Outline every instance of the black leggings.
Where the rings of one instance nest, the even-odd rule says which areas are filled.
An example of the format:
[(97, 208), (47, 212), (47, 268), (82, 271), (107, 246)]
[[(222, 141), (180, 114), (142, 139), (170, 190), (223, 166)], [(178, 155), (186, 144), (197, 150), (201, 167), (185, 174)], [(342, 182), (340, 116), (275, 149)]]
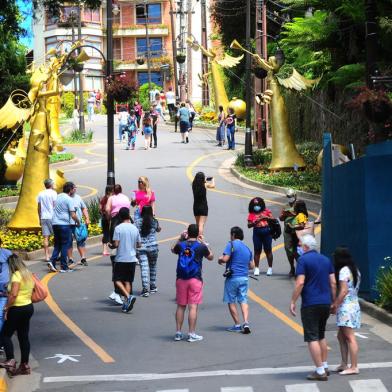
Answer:
[(154, 145), (156, 148), (157, 146), (157, 124), (153, 125), (153, 131), (152, 138), (150, 140), (150, 147), (152, 147), (153, 146), (153, 142), (154, 140)]
[(14, 349), (12, 341), (12, 336), (16, 330), (21, 352), (21, 363), (28, 363), (30, 351), (29, 332), (30, 320), (34, 312), (33, 304), (23, 306), (14, 306), (10, 308), (7, 315), (7, 319), (4, 324), (2, 331), (2, 336), (7, 360), (14, 359)]

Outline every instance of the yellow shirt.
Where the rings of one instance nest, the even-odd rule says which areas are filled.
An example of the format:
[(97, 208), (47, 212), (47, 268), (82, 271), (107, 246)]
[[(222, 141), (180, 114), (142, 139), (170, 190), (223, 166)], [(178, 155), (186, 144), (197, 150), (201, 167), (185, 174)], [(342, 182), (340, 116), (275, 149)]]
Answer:
[(12, 306), (23, 306), (28, 305), (32, 303), (31, 298), (32, 292), (34, 287), (34, 283), (33, 279), (26, 281), (22, 280), (22, 277), (19, 271), (16, 271), (16, 272), (12, 274), (11, 281), (9, 285), (9, 291), (11, 290), (11, 286), (13, 282), (21, 284), (20, 285), (18, 294)]
[(307, 223), (308, 221), (308, 217), (303, 213), (298, 213), (295, 218), (295, 223), (296, 225), (303, 224)]

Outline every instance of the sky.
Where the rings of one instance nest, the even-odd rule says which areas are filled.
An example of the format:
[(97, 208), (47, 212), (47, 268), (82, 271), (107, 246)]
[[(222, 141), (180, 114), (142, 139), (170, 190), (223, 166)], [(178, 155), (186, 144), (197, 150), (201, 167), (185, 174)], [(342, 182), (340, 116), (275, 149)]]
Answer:
[(32, 49), (33, 45), (32, 26), (32, 7), (31, 2), (26, 3), (21, 0), (17, 0), (17, 3), (20, 9), (23, 20), (20, 25), (27, 31), (27, 35), (24, 37), (22, 37), (20, 41), (27, 47)]

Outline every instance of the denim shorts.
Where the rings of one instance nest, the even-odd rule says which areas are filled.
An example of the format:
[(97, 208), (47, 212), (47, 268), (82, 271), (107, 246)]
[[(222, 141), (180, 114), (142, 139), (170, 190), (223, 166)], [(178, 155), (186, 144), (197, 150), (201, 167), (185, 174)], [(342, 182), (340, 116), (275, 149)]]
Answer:
[(248, 303), (248, 289), (249, 285), (248, 281), (248, 277), (234, 277), (226, 279), (224, 287), (224, 292), (223, 303)]
[(51, 219), (41, 219), (41, 223), (42, 233), (43, 236), (50, 236), (54, 234), (53, 232), (52, 221)]
[(272, 238), (269, 227), (265, 227), (259, 227), (261, 228), (255, 227), (253, 230), (253, 237), (254, 251), (256, 252), (260, 251), (261, 252), (264, 248), (264, 251), (271, 251), (272, 247)]

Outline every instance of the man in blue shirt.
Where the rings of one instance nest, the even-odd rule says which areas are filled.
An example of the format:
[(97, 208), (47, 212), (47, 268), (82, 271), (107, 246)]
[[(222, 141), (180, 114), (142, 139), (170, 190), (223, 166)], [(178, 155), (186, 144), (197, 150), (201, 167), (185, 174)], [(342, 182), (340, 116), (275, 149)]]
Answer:
[[(224, 296), (223, 301), (228, 304), (229, 310), (235, 324), (227, 329), (229, 332), (242, 332), (247, 335), (251, 332), (248, 320), (249, 311), (247, 293), (248, 295), (248, 270), (254, 268), (254, 264), (251, 250), (242, 242), (244, 237), (243, 230), (238, 227), (232, 227), (230, 233), (231, 239), (226, 246), (221, 257), (219, 258), (218, 263), (226, 265), (226, 270), (224, 275), (226, 278), (224, 289)], [(240, 305), (244, 322), (241, 326), (236, 304), (238, 302)]]
[(296, 316), (296, 302), (300, 294), (302, 298), (301, 315), (304, 331), (304, 340), (308, 343), (308, 347), (313, 361), (316, 367), (316, 371), (306, 377), (308, 380), (327, 381), (329, 373), (327, 359), (328, 351), (325, 336), (326, 323), (331, 312), (331, 305), (334, 301), (336, 296), (336, 282), (333, 265), (329, 259), (317, 252), (317, 243), (315, 238), (309, 234), (305, 234), (300, 241), (300, 245), (304, 253), (299, 259), (297, 263), (295, 288), (293, 292), (290, 307), (290, 311), (293, 316)]

